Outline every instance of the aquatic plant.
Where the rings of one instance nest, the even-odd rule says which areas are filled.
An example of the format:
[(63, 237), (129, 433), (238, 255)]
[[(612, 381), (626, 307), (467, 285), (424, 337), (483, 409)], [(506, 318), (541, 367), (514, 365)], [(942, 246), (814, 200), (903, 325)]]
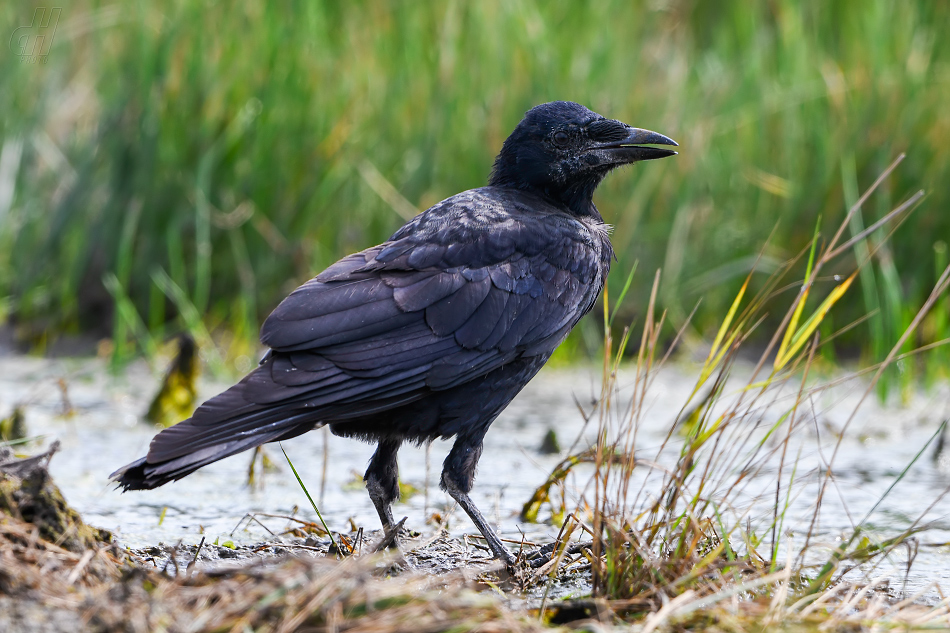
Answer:
[[(591, 570), (594, 595), (609, 599), (613, 610), (629, 614), (650, 613), (645, 626), (650, 630), (668, 618), (706, 613), (717, 603), (734, 598), (770, 601), (765, 621), (809, 615), (856, 569), (868, 571), (925, 527), (918, 520), (887, 539), (868, 530), (869, 517), (930, 445), (924, 446), (862, 520), (832, 549), (816, 547), (815, 531), (825, 491), (834, 487), (834, 463), (842, 441), (863, 402), (894, 363), (933, 349), (931, 344), (907, 351), (906, 344), (950, 286), (950, 265), (942, 270), (933, 289), (883, 360), (842, 379), (823, 381), (818, 363), (821, 348), (837, 335), (821, 326), (862, 273), (861, 265), (846, 276), (827, 277), (825, 271), (841, 254), (860, 245), (873, 250), (884, 246), (867, 238), (882, 227), (893, 233), (923, 194), (913, 195), (874, 224), (846, 240), (842, 237), (856, 212), (899, 164), (900, 156), (851, 207), (833, 236), (825, 240), (817, 230), (808, 248), (798, 255), (807, 261), (802, 281), (786, 282), (798, 258), (785, 262), (750, 300), (746, 298), (751, 273), (733, 300), (699, 370), (697, 380), (659, 449), (642, 449), (637, 435), (647, 412), (650, 385), (673, 351), (659, 347), (666, 314), (655, 317), (659, 282), (658, 272), (631, 368), (634, 382), (621, 388), (618, 381), (633, 331), (626, 327), (619, 341), (613, 342), (608, 296), (604, 301), (605, 347), (601, 395), (595, 409), (586, 415), (598, 424), (597, 442), (574, 460), (575, 464), (595, 452), (592, 491), (584, 495), (567, 521), (573, 523), (565, 534), (582, 530), (590, 541), (586, 553)], [(822, 470), (803, 474), (793, 438), (814, 425), (813, 398), (846, 379), (865, 392), (837, 435), (832, 454), (822, 460)], [(793, 539), (784, 535), (790, 503), (805, 478), (819, 485), (811, 525)], [(778, 307), (785, 315), (759, 351), (753, 367), (734, 376), (740, 352), (756, 328), (763, 328), (765, 313)], [(752, 481), (775, 481), (772, 496), (750, 490)], [(831, 282), (831, 289), (814, 298), (815, 287)], [(861, 588), (862, 599), (869, 599), (875, 582)], [(933, 504), (943, 498), (950, 489), (933, 492)], [(863, 384), (853, 379), (871, 375)]]

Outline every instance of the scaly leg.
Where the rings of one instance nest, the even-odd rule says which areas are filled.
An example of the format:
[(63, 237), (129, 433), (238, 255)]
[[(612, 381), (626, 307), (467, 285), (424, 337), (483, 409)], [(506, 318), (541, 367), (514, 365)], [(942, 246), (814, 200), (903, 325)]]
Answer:
[(468, 494), (472, 488), (476, 466), (482, 451), (482, 434), (474, 437), (459, 436), (445, 461), (441, 481), (441, 487), (458, 502), (485, 538), (496, 558), (500, 559), (510, 567), (516, 563), (516, 558), (505, 546), (472, 501)]
[(364, 477), (367, 490), (380, 518), (384, 530), (390, 530), (394, 524), (391, 508), (392, 503), (399, 498), (397, 454), (401, 441), (395, 440), (381, 440), (370, 462)]

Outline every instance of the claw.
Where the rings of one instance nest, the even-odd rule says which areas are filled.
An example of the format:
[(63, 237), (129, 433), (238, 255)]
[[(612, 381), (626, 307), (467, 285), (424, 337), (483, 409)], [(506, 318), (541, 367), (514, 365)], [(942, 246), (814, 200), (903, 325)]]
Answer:
[(404, 525), (408, 517), (403, 517), (399, 522), (384, 529), (384, 535), (372, 548), (372, 552), (379, 552), (387, 548), (391, 548), (398, 549), (397, 537), (404, 531)]

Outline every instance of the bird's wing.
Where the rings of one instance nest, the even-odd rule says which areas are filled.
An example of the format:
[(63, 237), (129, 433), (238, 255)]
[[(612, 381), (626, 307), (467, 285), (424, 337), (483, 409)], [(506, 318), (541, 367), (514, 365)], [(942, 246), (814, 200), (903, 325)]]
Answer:
[(149, 450), (148, 463), (162, 462), (255, 436), (273, 439), (296, 433), (317, 421), (341, 421), (384, 411), (482, 376), (519, 357), (550, 354), (595, 300), (601, 281), (599, 256), (574, 225), (527, 220), (508, 225), (481, 227), (473, 236), (455, 227), (439, 236), (420, 230), (397, 233), (391, 241), (344, 258), (294, 291), (273, 312), (262, 326), (261, 341), (273, 349), (264, 363), (238, 384), (200, 406), (192, 418), (157, 435)]
[[(347, 376), (374, 380), (391, 392), (387, 381), (413, 377), (407, 384), (422, 384), (431, 389), (448, 388), (484, 374), (516, 357), (550, 354), (589, 307), (599, 290), (600, 258), (574, 231), (519, 226), (517, 230), (484, 231), (480, 242), (397, 240), (347, 257), (296, 290), (275, 309), (262, 328), (261, 341), (277, 352), (271, 374), (275, 383), (309, 390), (324, 380), (322, 372), (340, 370)], [(535, 229), (529, 240), (519, 239), (527, 229)], [(538, 244), (542, 231), (548, 244)], [(466, 250), (479, 251), (480, 258)]]

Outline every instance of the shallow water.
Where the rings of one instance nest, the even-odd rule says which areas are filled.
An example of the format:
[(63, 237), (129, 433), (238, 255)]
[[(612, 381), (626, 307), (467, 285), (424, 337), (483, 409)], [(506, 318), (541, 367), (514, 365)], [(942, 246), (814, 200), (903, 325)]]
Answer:
[[(112, 530), (123, 544), (136, 547), (163, 542), (197, 543), (202, 537), (248, 543), (268, 538), (267, 530), (256, 524), (234, 530), (247, 513), (293, 514), (313, 521), (314, 515), (276, 444), (265, 449), (281, 471), (266, 473), (258, 490), (246, 486), (250, 453), (231, 457), (157, 490), (120, 494), (107, 483), (110, 472), (145, 453), (155, 429), (139, 420), (162, 377), (142, 362), (131, 364), (120, 377), (109, 374), (102, 361), (94, 359), (53, 360), (9, 355), (0, 357), (0, 416), (17, 404), (23, 405), (30, 434), (60, 439), (62, 448), (49, 467), (67, 499), (92, 524)], [(497, 420), (489, 432), (472, 497), (490, 521), (499, 526), (503, 537), (542, 542), (555, 538), (558, 529), (549, 525), (519, 523), (520, 508), (580, 436), (580, 448), (596, 434), (596, 420), (585, 426), (577, 404), (589, 411), (600, 388), (599, 370), (551, 369), (543, 371)], [(946, 386), (914, 397), (902, 407), (882, 407), (873, 396), (864, 403), (846, 432), (834, 465), (837, 486), (827, 489), (815, 533), (817, 542), (831, 546), (874, 505), (950, 414), (950, 395)], [(931, 445), (868, 521), (877, 537), (894, 536), (921, 517), (933, 526), (918, 538), (921, 544), (907, 581), (907, 591), (923, 590), (932, 580), (950, 588), (950, 549), (935, 544), (950, 542), (950, 500), (942, 500), (926, 513), (927, 508), (950, 484), (950, 467), (945, 458), (933, 460), (935, 445)], [(320, 430), (283, 443), (332, 530), (349, 531), (351, 523), (369, 530), (379, 528), (378, 518), (359, 480), (374, 447)], [(829, 459), (837, 437), (867, 385), (861, 381), (852, 381), (811, 399), (801, 414), (806, 421), (789, 444), (789, 457), (781, 479), (796, 478), (784, 526), (794, 544), (800, 546), (812, 518), (819, 479), (817, 472)], [(468, 519), (437, 486), (442, 461), (451, 443), (437, 440), (430, 449), (408, 446), (400, 451), (401, 479), (420, 491), (394, 506), (395, 518), (408, 517), (406, 526), (426, 533), (435, 530), (425, 519), (435, 511), (449, 517), (448, 530), (457, 535), (476, 533)], [(637, 456), (669, 465), (676, 459), (677, 440), (657, 459), (656, 452), (694, 383), (696, 369), (676, 365), (657, 373), (648, 393), (637, 441)], [(771, 519), (778, 460), (764, 464), (735, 500), (755, 525)], [(631, 489), (645, 492), (631, 503), (646, 504), (661, 484), (655, 471), (637, 467)], [(869, 575), (887, 574), (900, 585), (905, 574), (906, 550), (901, 548)], [(542, 455), (538, 449), (547, 428), (555, 428), (563, 449), (560, 455)], [(569, 506), (589, 480), (589, 471), (580, 466), (567, 482)], [(757, 441), (764, 436), (763, 426), (741, 428), (732, 441)], [(209, 397), (229, 384), (208, 380), (201, 383), (202, 396)], [(770, 407), (764, 418), (769, 423), (791, 405), (789, 399)], [(629, 397), (635, 377), (625, 373), (618, 378), (622, 397)], [(275, 532), (285, 529), (287, 520), (261, 517), (262, 523)], [(784, 430), (769, 439), (768, 447), (784, 437)], [(330, 459), (324, 465), (324, 442)]]

